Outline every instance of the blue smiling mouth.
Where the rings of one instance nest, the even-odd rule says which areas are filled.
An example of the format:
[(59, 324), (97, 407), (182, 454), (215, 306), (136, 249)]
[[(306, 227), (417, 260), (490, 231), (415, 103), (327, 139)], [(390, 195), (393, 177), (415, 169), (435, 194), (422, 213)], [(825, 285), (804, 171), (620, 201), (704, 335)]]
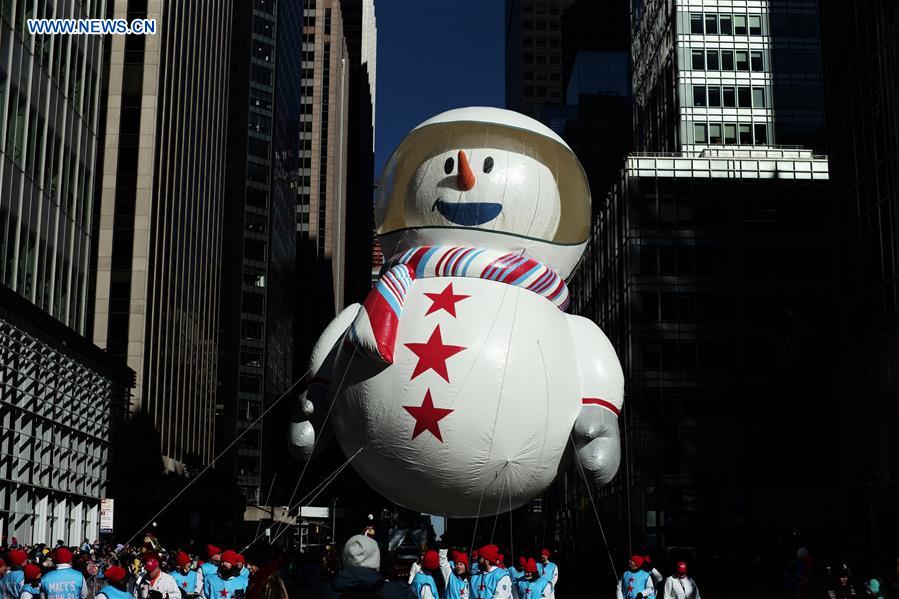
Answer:
[(476, 202), (449, 202), (439, 197), (432, 208), (436, 208), (442, 216), (456, 224), (464, 226), (477, 226), (488, 222), (496, 218), (502, 210), (502, 205), (498, 203)]

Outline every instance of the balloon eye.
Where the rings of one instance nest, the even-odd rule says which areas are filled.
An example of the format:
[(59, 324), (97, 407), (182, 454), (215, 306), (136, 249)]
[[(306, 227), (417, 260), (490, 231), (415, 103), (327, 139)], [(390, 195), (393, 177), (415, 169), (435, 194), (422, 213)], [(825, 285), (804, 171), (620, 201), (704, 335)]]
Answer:
[(494, 161), (492, 157), (487, 157), (484, 162), (484, 164), (483, 169), (484, 173), (490, 173), (492, 170), (494, 165)]
[(446, 174), (451, 174), (453, 170), (454, 164), (454, 162), (453, 158), (447, 158), (444, 165), (444, 169)]

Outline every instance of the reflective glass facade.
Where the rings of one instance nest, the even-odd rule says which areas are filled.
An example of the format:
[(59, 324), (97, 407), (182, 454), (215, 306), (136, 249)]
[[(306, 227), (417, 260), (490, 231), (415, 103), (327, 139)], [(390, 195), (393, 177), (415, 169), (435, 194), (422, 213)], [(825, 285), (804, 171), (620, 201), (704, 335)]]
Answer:
[(0, 3), (0, 191), (0, 282), (81, 334), (85, 333), (91, 250), (95, 241), (91, 229), (96, 205), (94, 186), (98, 176), (96, 163), (103, 49), (103, 36), (54, 35), (29, 35), (25, 24), (28, 18), (95, 18), (104, 16), (106, 0), (93, 0), (89, 2), (55, 3), (25, 1)]

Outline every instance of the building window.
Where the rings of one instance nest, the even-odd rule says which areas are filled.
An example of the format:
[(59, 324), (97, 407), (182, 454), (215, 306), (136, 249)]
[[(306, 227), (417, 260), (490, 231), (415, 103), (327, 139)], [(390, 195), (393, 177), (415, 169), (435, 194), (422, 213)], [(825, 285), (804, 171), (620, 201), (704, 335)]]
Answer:
[(719, 15), (719, 26), (720, 34), (725, 35), (731, 35), (733, 31), (732, 26), (732, 16), (728, 14)]
[(751, 67), (751, 71), (764, 71), (763, 56), (762, 51), (750, 51)]
[(768, 143), (767, 134), (767, 126), (764, 124), (754, 124), (755, 141), (756, 145), (763, 145)]
[(752, 145), (752, 135), (751, 126), (748, 124), (741, 124), (738, 126), (739, 132), (739, 143), (742, 145)]
[(256, 322), (245, 320), (241, 322), (241, 334), (243, 339), (256, 340), (263, 340), (263, 324), (260, 322)]
[(254, 287), (265, 288), (265, 272), (258, 269), (248, 268), (243, 271), (243, 283)]
[(703, 34), (703, 17), (701, 13), (691, 13), (690, 16), (690, 30), (691, 34)]
[(717, 14), (705, 14), (705, 34), (718, 34), (717, 19)]
[(705, 67), (704, 62), (704, 52), (701, 50), (692, 50), (692, 70), (704, 70)]
[(725, 71), (734, 71), (734, 52), (731, 50), (721, 50), (721, 69)]
[(751, 108), (751, 90), (749, 87), (741, 86), (738, 89), (738, 103), (739, 107), (744, 108)]
[(762, 35), (761, 19), (760, 15), (748, 15), (749, 35)]
[(724, 144), (737, 144), (736, 133), (736, 124), (724, 124)]
[(694, 143), (701, 144), (707, 143), (707, 125), (705, 124), (696, 123), (694, 126)]
[(745, 51), (735, 51), (736, 61), (736, 70), (741, 71), (749, 71), (748, 53)]
[(745, 35), (747, 31), (746, 20), (746, 15), (734, 15), (733, 20), (734, 35)]
[(706, 107), (706, 88), (703, 86), (693, 86), (693, 106), (698, 107)]
[(244, 292), (242, 295), (242, 312), (249, 314), (261, 316), (264, 315), (265, 296), (257, 293)]
[(709, 144), (721, 144), (722, 140), (721, 135), (721, 124), (717, 123), (713, 123), (709, 125)]
[(706, 66), (707, 70), (719, 70), (719, 56), (717, 50), (708, 50), (706, 58)]
[(243, 393), (249, 393), (256, 394), (261, 393), (261, 377), (252, 375), (241, 375), (239, 378), (239, 391)]
[(765, 108), (766, 104), (765, 99), (765, 92), (764, 88), (758, 87), (752, 88), (753, 100), (753, 107), (760, 108)]
[(736, 107), (735, 87), (730, 86), (726, 86), (722, 88), (722, 105), (725, 107)]
[(708, 88), (708, 107), (721, 107), (721, 91), (720, 87), (716, 86), (712, 86)]

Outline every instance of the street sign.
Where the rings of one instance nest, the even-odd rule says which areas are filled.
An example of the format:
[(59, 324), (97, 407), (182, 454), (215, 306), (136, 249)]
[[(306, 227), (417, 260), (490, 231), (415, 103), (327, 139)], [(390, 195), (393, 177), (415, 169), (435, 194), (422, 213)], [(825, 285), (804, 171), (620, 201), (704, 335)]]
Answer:
[(114, 511), (114, 499), (109, 498), (101, 499), (100, 510), (100, 533), (113, 533)]

